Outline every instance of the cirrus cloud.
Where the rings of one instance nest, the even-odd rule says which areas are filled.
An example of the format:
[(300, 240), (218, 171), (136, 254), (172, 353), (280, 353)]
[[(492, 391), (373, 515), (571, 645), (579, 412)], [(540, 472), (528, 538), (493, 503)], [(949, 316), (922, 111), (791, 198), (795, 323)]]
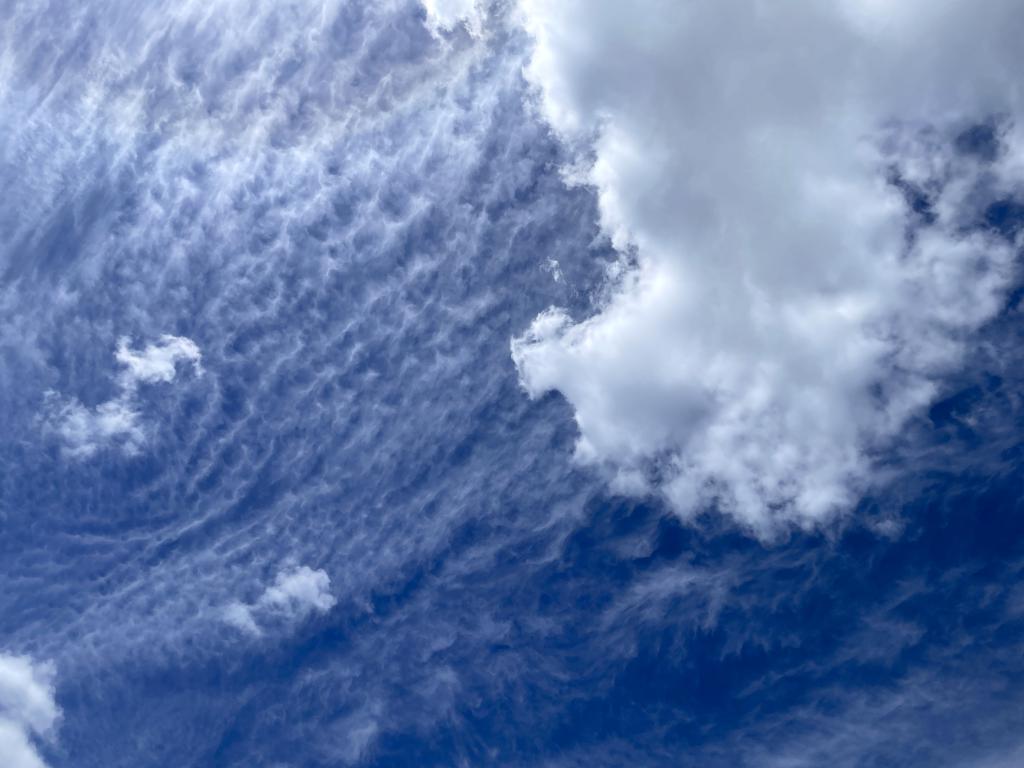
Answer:
[(117, 379), (121, 394), (90, 409), (73, 397), (66, 397), (52, 391), (45, 393), (42, 421), (47, 430), (60, 437), (64, 455), (76, 458), (88, 458), (104, 447), (116, 444), (128, 455), (138, 454), (146, 440), (146, 431), (136, 398), (138, 388), (141, 383), (169, 383), (176, 377), (179, 363), (192, 364), (197, 375), (202, 375), (201, 352), (195, 343), (187, 338), (164, 334), (159, 341), (140, 350), (132, 350), (126, 337), (119, 339), (115, 357), (124, 368)]

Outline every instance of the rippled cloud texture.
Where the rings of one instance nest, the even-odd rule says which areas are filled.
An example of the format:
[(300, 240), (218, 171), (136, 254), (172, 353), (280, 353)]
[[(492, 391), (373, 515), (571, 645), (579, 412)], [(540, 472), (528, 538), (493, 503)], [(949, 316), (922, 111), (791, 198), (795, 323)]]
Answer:
[(74, 398), (61, 398), (56, 392), (46, 392), (43, 419), (44, 428), (57, 434), (62, 441), (65, 454), (74, 457), (89, 457), (108, 444), (119, 444), (127, 454), (139, 453), (145, 441), (145, 431), (135, 403), (138, 386), (143, 383), (170, 382), (175, 378), (179, 360), (194, 364), (196, 372), (201, 373), (201, 353), (190, 339), (164, 335), (158, 343), (149, 345), (143, 350), (136, 352), (129, 348), (127, 338), (119, 339), (116, 355), (117, 362), (125, 368), (116, 380), (121, 392), (116, 398), (100, 403), (90, 410)]
[(1019, 474), (1024, 384), (1020, 331), (1021, 136), (1014, 62), (1022, 15), (1011, 3), (849, 4), (486, 2), (474, 0), (0, 2), (0, 692), (0, 766), (64, 768), (431, 766), (714, 768), (1008, 765), (1024, 751), (1024, 519)]

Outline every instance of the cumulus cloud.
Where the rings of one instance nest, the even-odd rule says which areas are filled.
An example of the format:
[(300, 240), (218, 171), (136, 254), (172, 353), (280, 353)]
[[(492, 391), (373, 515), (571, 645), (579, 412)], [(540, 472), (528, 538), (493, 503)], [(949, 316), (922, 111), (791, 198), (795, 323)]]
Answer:
[[(597, 189), (603, 228), (623, 257), (609, 276), (608, 298), (595, 316), (581, 320), (553, 307), (512, 343), (512, 355), (530, 396), (558, 390), (573, 404), (579, 429), (578, 459), (606, 467), (620, 492), (662, 494), (685, 516), (713, 505), (765, 534), (784, 521), (812, 525), (852, 505), (871, 475), (871, 458), (936, 394), (940, 379), (961, 361), (966, 337), (998, 312), (1012, 273), (1017, 243), (974, 225), (987, 202), (1015, 195), (1020, 178), (1019, 34), (1024, 30), (1024, 8), (1015, 2), (798, 2), (773, 7), (753, 0), (618, 3), (614, 0), (520, 0), (518, 17), (536, 42), (527, 75), (539, 88), (543, 114), (584, 163), (581, 180)], [(971, 151), (954, 140), (967, 125), (990, 125), (999, 151)]]
[(260, 620), (283, 618), (289, 621), (299, 620), (313, 612), (325, 613), (331, 610), (337, 601), (330, 591), (330, 578), (323, 569), (311, 569), (307, 565), (282, 569), (276, 576), (274, 584), (266, 588), (259, 598), (253, 603), (234, 602), (225, 609), (224, 618), (228, 623), (253, 634), (261, 634)]
[(0, 752), (5, 768), (45, 768), (46, 764), (40, 756), (34, 743), (34, 739), (51, 737), (60, 713), (54, 698), (54, 667), (49, 664), (38, 664), (28, 657), (0, 653)]
[(124, 369), (117, 378), (120, 395), (89, 409), (76, 398), (50, 391), (44, 396), (43, 422), (47, 429), (60, 437), (65, 455), (78, 458), (90, 457), (103, 447), (117, 445), (129, 455), (139, 452), (146, 439), (146, 432), (136, 397), (139, 385), (143, 383), (168, 383), (174, 380), (180, 363), (192, 364), (198, 376), (202, 374), (200, 350), (191, 339), (164, 334), (158, 342), (139, 350), (132, 350), (126, 337), (119, 340), (115, 356)]

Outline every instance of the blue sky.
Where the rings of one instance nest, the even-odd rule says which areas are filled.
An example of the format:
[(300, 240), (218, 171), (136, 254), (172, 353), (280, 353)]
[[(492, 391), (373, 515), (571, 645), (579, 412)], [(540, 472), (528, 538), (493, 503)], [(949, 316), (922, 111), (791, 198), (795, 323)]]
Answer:
[(778, 10), (753, 2), (385, 0), (265, 3), (0, 2), (0, 767), (141, 766), (664, 766), (1009, 768), (1024, 763), (1024, 518), (1021, 507), (1020, 250), (1024, 220), (1024, 111), (1018, 81), (1024, 12), (1016, 2), (797, 2)]

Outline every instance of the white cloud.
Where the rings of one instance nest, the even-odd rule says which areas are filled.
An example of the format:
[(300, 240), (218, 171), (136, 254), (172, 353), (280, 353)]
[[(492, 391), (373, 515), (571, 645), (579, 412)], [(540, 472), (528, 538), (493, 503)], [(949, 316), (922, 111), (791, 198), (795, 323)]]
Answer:
[(273, 586), (269, 586), (255, 602), (250, 604), (235, 602), (226, 608), (223, 615), (225, 621), (247, 632), (259, 635), (262, 631), (258, 619), (283, 618), (290, 621), (299, 620), (312, 612), (325, 613), (331, 610), (337, 601), (330, 591), (330, 578), (323, 569), (312, 569), (307, 566), (285, 568), (277, 573)]
[[(619, 3), (614, 0), (520, 0), (520, 18), (537, 44), (527, 74), (540, 88), (544, 114), (569, 145), (594, 154), (586, 179), (598, 192), (602, 226), (625, 256), (610, 278), (610, 297), (596, 316), (579, 322), (553, 307), (511, 346), (523, 384), (532, 396), (558, 389), (576, 409), (579, 459), (607, 467), (621, 492), (659, 491), (684, 515), (713, 503), (763, 534), (785, 521), (812, 525), (853, 504), (870, 476), (870, 456), (936, 395), (938, 379), (961, 360), (965, 336), (996, 314), (1011, 273), (1015, 247), (984, 233), (964, 234), (964, 215), (983, 197), (1011, 193), (1020, 180), (1007, 158), (993, 168), (952, 150), (952, 133), (972, 120), (1018, 117), (1019, 34), (1024, 28), (1024, 7), (1015, 2), (866, 2), (765, 4), (751, 0)], [(908, 238), (914, 214), (890, 178), (893, 168), (930, 195), (935, 220)]]
[(126, 369), (117, 377), (121, 392), (117, 397), (89, 409), (76, 398), (63, 396), (51, 391), (45, 394), (43, 412), (43, 424), (62, 439), (64, 455), (78, 458), (87, 458), (102, 448), (116, 443), (128, 455), (138, 453), (146, 440), (146, 434), (136, 400), (136, 392), (140, 383), (170, 382), (176, 377), (178, 363), (192, 363), (197, 374), (201, 376), (201, 352), (192, 340), (164, 334), (158, 344), (151, 344), (139, 351), (131, 349), (127, 339), (122, 337), (117, 344), (116, 359)]
[(240, 602), (235, 602), (226, 607), (223, 614), (223, 619), (228, 623), (243, 631), (256, 635), (261, 634), (261, 630), (254, 617), (251, 606)]
[(50, 738), (61, 713), (54, 699), (54, 667), (49, 664), (37, 664), (27, 657), (0, 653), (0, 755), (3, 759), (3, 768), (46, 768), (33, 742), (35, 738)]
[(63, 453), (68, 457), (85, 458), (95, 454), (101, 447), (118, 442), (127, 454), (137, 453), (146, 438), (140, 420), (140, 414), (129, 401), (121, 398), (105, 402), (91, 409), (86, 407), (75, 398), (66, 398), (52, 391), (46, 393), (44, 400), (45, 425), (61, 438)]
[(139, 383), (170, 382), (175, 378), (178, 363), (184, 362), (193, 364), (197, 374), (201, 375), (201, 352), (195, 343), (187, 338), (165, 334), (161, 336), (159, 343), (147, 345), (142, 351), (132, 350), (129, 346), (129, 340), (123, 337), (119, 339), (116, 355), (116, 360), (126, 368), (121, 378), (122, 384), (126, 389), (133, 388)]
[[(494, 350), (488, 319), (508, 304), (509, 293), (489, 287), (495, 271), (488, 266), (467, 295), (464, 277), (482, 268), (478, 254), (485, 248), (495, 269), (522, 257), (523, 243), (507, 235), (524, 228), (561, 232), (564, 242), (591, 235), (586, 215), (541, 170), (550, 149), (543, 129), (520, 113), (522, 57), (517, 46), (435, 42), (408, 0), (365, 3), (331, 0), (323, 4), (262, 3), (149, 5), (117, 20), (91, 11), (55, 30), (33, 5), (21, 6), (3, 28), (14, 39), (21, 93), (50, 78), (57, 89), (10, 140), (11, 152), (42, 170), (30, 179), (8, 174), (16, 198), (17, 229), (0, 228), (28, 275), (0, 289), (0, 354), (16, 354), (14, 366), (0, 364), (0, 389), (30, 403), (62, 359), (60, 395), (75, 395), (87, 411), (118, 394), (115, 352), (129, 314), (135, 355), (187, 315), (206, 368), (216, 368), (217, 387), (203, 387), (204, 402), (180, 403), (189, 366), (181, 365), (175, 383), (139, 384), (140, 450), (152, 454), (158, 435), (168, 454), (147, 467), (146, 493), (201, 502), (173, 504), (142, 521), (131, 510), (136, 494), (107, 494), (105, 514), (129, 515), (146, 530), (108, 540), (134, 588), (110, 590), (94, 583), (87, 613), (70, 608), (42, 639), (23, 626), (18, 641), (43, 643), (51, 656), (139, 653), (156, 660), (191, 642), (221, 642), (220, 612), (236, 598), (252, 603), (275, 576), (250, 593), (252, 569), (288, 550), (300, 563), (328, 567), (335, 593), (363, 605), (380, 584), (398, 577), (411, 560), (437, 548), (495, 482), (543, 496), (534, 467), (560, 485), (565, 468), (515, 444), (541, 445), (548, 428), (535, 424), (501, 448), (502, 458), (476, 453), (434, 488), (438, 513), (422, 516), (420, 495), (395, 500), (365, 478), (404, 485), (423, 453), (473, 434), (476, 414), (495, 398), (489, 371)], [(45, 238), (71, 232), (59, 215), (73, 201), (104, 201), (85, 238), (59, 260)], [(58, 79), (30, 53), (40, 46), (81, 55), (80, 65)], [(111, 392), (95, 395), (86, 349), (109, 352)], [(531, 505), (531, 514), (546, 521), (573, 507), (575, 496)], [(140, 570), (133, 565), (182, 536), (176, 556)], [(95, 455), (115, 458), (126, 447), (116, 435)], [(475, 201), (502, 208), (502, 217), (488, 224)], [(69, 484), (69, 502), (53, 514), (82, 514)], [(17, 441), (38, 448), (28, 418)], [(387, 352), (405, 348), (429, 351), (415, 360)], [(443, 425), (426, 399), (454, 413)], [(121, 210), (121, 192), (130, 193), (132, 216)], [(110, 188), (107, 179), (131, 180), (130, 189)], [(152, 40), (164, 40), (154, 72)], [(580, 274), (570, 259), (560, 260), (567, 276)], [(541, 191), (507, 206), (524, 189)], [(8, 352), (10, 340), (24, 343), (25, 350)], [(174, 429), (161, 426), (173, 407)], [(98, 41), (83, 52), (82, 34)], [(533, 517), (515, 529), (533, 530)], [(21, 103), (4, 102), (17, 115)]]
[(336, 601), (329, 591), (330, 579), (326, 572), (320, 569), (314, 570), (305, 565), (296, 568), (279, 572), (274, 585), (268, 588), (261, 599), (267, 605), (300, 610), (311, 609), (321, 612), (326, 612), (334, 606)]
[(477, 34), (481, 31), (484, 13), (481, 7), (481, 0), (420, 0), (427, 14), (427, 26), (436, 34), (443, 30), (450, 30), (463, 22), (473, 34)]

